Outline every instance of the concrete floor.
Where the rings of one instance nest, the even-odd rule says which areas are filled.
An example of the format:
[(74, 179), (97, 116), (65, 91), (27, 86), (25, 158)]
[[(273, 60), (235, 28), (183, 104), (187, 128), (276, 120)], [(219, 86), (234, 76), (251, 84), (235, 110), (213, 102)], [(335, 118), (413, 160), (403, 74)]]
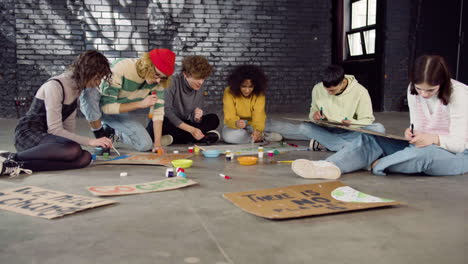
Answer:
[[(237, 166), (235, 162), (227, 163), (222, 159), (206, 159), (196, 156), (193, 168), (189, 169), (188, 176), (200, 185), (172, 191), (115, 197), (110, 198), (120, 203), (85, 211), (54, 220), (47, 220), (0, 210), (0, 264), (23, 263), (71, 264), (92, 263), (204, 263), (213, 264), (236, 263), (369, 263), (373, 264), (398, 263), (452, 264), (468, 263), (468, 205), (468, 176), (432, 177), (393, 175), (382, 177), (375, 176), (366, 171), (344, 175), (340, 180), (348, 185), (363, 192), (404, 202), (406, 206), (279, 221), (268, 220), (246, 213), (223, 198), (222, 193), (272, 188), (291, 185), (321, 182), (323, 180), (306, 180), (295, 175), (287, 164), (277, 165), (265, 164), (247, 167)], [(96, 185), (109, 185), (139, 183), (164, 179), (164, 168), (151, 166), (123, 166), (89, 167), (81, 170), (50, 172), (40, 172), (11, 179), (0, 177), (0, 189), (31, 185), (74, 194), (91, 196), (84, 187)], [(408, 113), (376, 113), (377, 120), (385, 125), (390, 133), (400, 134), (408, 123)], [(12, 137), (16, 119), (0, 119), (0, 149), (13, 150)], [(332, 153), (298, 151), (282, 154), (282, 159), (308, 158), (321, 160)], [(79, 133), (91, 135), (84, 120), (78, 120)], [(233, 180), (223, 180), (218, 175), (222, 171), (232, 176)], [(119, 177), (121, 171), (128, 171), (129, 177)], [(185, 149), (185, 146), (175, 146), (170, 149)]]

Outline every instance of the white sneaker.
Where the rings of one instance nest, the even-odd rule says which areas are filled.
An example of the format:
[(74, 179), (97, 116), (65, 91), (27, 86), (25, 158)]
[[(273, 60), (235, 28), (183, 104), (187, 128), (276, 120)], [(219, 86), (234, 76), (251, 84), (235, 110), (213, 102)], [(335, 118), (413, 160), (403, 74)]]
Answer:
[(18, 176), (21, 172), (24, 172), (28, 174), (32, 174), (31, 170), (24, 169), (20, 167), (20, 166), (16, 161), (2, 157), (0, 157), (0, 176), (5, 175), (9, 175), (12, 177)]
[(282, 140), (283, 138), (281, 134), (274, 132), (264, 132), (264, 140), (270, 142), (278, 142)]
[(173, 143), (173, 139), (172, 135), (163, 135), (161, 138), (161, 145), (164, 146), (168, 146), (172, 144)]
[(300, 176), (304, 178), (310, 178), (333, 179), (338, 179), (341, 175), (341, 171), (337, 166), (330, 162), (321, 160), (319, 161), (314, 161), (303, 159), (298, 159), (293, 162), (291, 166), (293, 172)]

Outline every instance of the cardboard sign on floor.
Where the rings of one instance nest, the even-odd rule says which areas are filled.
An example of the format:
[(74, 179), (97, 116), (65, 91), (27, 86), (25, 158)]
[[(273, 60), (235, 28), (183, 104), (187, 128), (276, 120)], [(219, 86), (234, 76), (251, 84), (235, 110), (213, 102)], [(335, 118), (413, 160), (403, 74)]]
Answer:
[(103, 161), (101, 157), (100, 160), (93, 162), (93, 165), (113, 165), (111, 164), (118, 165), (148, 165), (169, 166), (172, 160), (179, 159), (185, 159), (189, 158), (194, 155), (190, 153), (170, 154), (166, 154), (148, 153), (140, 152), (138, 153), (131, 153), (123, 155), (119, 157), (110, 158), (109, 160), (104, 160)]
[(309, 148), (306, 146), (290, 145), (284, 141), (284, 143), (278, 142), (273, 142), (269, 143), (257, 143), (253, 144), (253, 149), (251, 144), (228, 144), (220, 145), (202, 146), (203, 149), (212, 150), (214, 149), (219, 150), (224, 154), (228, 149), (237, 156), (250, 155), (257, 155), (259, 146), (263, 146), (265, 155), (269, 151), (274, 151), (276, 150), (282, 153), (290, 151), (305, 150)]
[(369, 130), (363, 129), (361, 127), (366, 125), (358, 124), (351, 124), (350, 126), (346, 126), (342, 124), (337, 122), (333, 122), (325, 120), (320, 121), (291, 118), (284, 118), (286, 119), (305, 122), (316, 124), (320, 126), (327, 127), (332, 127), (344, 129), (346, 130), (359, 132), (383, 137), (395, 139), (400, 140), (408, 141), (408, 140), (401, 136), (390, 134), (386, 134), (373, 131)]
[(2, 209), (26, 215), (51, 219), (60, 217), (80, 211), (92, 208), (116, 203), (116, 201), (108, 200), (65, 193), (41, 188), (33, 186), (24, 186), (0, 191), (0, 209)]
[(368, 195), (355, 190), (339, 181), (333, 181), (314, 184), (297, 185), (271, 189), (231, 193), (226, 193), (222, 196), (243, 210), (249, 213), (262, 217), (270, 219), (283, 219), (294, 218), (317, 215), (321, 215), (373, 208), (398, 205), (400, 202)]
[(153, 192), (165, 191), (177, 189), (193, 185), (198, 184), (198, 183), (192, 180), (180, 177), (172, 177), (164, 180), (137, 184), (125, 185), (101, 186), (96, 186), (88, 187), (87, 190), (96, 196), (107, 196), (126, 195)]

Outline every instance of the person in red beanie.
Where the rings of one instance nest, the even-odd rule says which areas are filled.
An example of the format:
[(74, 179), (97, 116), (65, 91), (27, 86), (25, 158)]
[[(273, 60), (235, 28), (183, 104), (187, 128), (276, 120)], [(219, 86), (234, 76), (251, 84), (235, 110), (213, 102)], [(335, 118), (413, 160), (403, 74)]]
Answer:
[[(154, 49), (144, 54), (139, 58), (118, 59), (112, 63), (112, 79), (101, 83), (101, 94), (95, 92), (91, 89), (82, 94), (80, 99), (82, 112), (90, 123), (91, 128), (97, 138), (104, 136), (114, 139), (119, 138), (121, 142), (127, 144), (140, 151), (164, 152), (163, 146), (171, 145), (173, 138), (169, 135), (162, 136), (162, 126), (164, 115), (164, 90), (169, 86), (175, 65), (175, 53), (168, 49)], [(128, 113), (145, 108), (149, 109), (149, 116), (152, 120), (153, 132), (150, 136), (144, 126)]]

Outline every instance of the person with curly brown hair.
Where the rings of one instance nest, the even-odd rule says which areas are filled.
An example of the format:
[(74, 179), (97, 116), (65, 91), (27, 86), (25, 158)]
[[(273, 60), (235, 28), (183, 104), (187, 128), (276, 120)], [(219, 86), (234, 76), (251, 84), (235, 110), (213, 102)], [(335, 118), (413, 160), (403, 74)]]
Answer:
[(94, 139), (75, 134), (75, 118), (77, 110), (79, 96), (85, 88), (98, 86), (102, 79), (107, 80), (111, 77), (110, 65), (106, 57), (96, 51), (86, 51), (77, 57), (73, 63), (65, 73), (51, 78), (39, 88), (26, 115), (20, 119), (15, 131), (15, 146), (18, 153), (0, 152), (0, 175), (6, 175), (17, 176), (20, 172), (43, 171), (75, 169), (87, 166), (91, 161), (91, 154), (87, 151), (82, 149), (80, 145), (108, 148), (112, 147), (112, 141), (105, 137)]
[(235, 68), (227, 79), (229, 86), (225, 89), (223, 99), (224, 121), (224, 126), (222, 132), (223, 140), (228, 143), (239, 144), (252, 142), (252, 140), (256, 142), (264, 140), (269, 141), (280, 141), (283, 137), (275, 132), (268, 132), (272, 121), (267, 118), (265, 111), (265, 91), (267, 87), (267, 78), (264, 72), (260, 67), (253, 65), (242, 65)]
[[(80, 99), (83, 113), (89, 122), (96, 137), (106, 136), (114, 139), (114, 134), (122, 142), (131, 146), (139, 151), (165, 152), (163, 147), (172, 144), (172, 137), (168, 135), (162, 136), (162, 126), (164, 114), (164, 93), (170, 82), (174, 69), (176, 54), (168, 49), (154, 49), (136, 58), (129, 58), (119, 59), (113, 62), (112, 67), (113, 77), (109, 80), (101, 83), (101, 94), (95, 89), (88, 89)], [(139, 109), (148, 109), (151, 120), (151, 132), (149, 135), (144, 125), (129, 114)]]
[[(163, 125), (163, 134), (168, 134), (172, 136), (175, 143), (204, 143), (211, 144), (221, 139), (219, 133), (215, 130), (219, 124), (219, 117), (215, 114), (205, 114), (202, 109), (204, 92), (204, 81), (211, 75), (213, 68), (209, 63), (207, 59), (201, 56), (188, 56), (183, 59), (181, 72), (174, 76), (170, 86), (167, 90), (164, 96), (165, 105), (164, 108), (165, 113)], [(152, 128), (151, 121), (147, 128), (151, 135)]]

